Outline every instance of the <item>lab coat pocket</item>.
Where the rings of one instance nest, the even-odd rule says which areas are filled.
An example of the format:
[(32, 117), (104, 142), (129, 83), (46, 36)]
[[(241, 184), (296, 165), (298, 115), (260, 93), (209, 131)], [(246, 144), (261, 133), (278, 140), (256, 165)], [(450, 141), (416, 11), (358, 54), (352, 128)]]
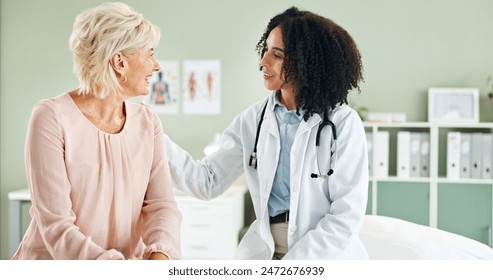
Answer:
[(240, 242), (236, 253), (233, 259), (255, 259), (259, 260), (264, 259), (270, 259), (269, 252), (267, 245), (261, 237), (259, 233), (259, 224), (257, 219), (251, 225), (246, 233), (243, 237)]

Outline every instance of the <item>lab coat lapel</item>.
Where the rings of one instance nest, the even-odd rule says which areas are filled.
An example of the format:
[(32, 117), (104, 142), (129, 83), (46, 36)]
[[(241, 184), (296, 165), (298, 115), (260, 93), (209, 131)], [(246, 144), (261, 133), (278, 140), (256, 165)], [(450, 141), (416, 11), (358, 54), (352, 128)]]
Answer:
[(311, 130), (314, 126), (318, 126), (321, 122), (322, 119), (320, 115), (318, 114), (314, 114), (306, 123), (303, 119), (300, 124), (300, 125), (296, 134), (295, 140), (300, 137), (305, 133)]
[(301, 186), (307, 182), (303, 182), (303, 176), (308, 176), (304, 172), (303, 166), (306, 166), (304, 160), (305, 162), (306, 155), (310, 149), (315, 149), (315, 145), (310, 140), (311, 133), (315, 137), (318, 127), (322, 119), (318, 114), (313, 116), (306, 122), (302, 120), (296, 134), (291, 151), (290, 173), (291, 173), (290, 183), (291, 181), (290, 189), (290, 219), (296, 220)]
[(268, 106), (262, 126), (259, 138), (258, 154), (259, 160), (258, 164), (261, 192), (263, 192), (261, 196), (261, 205), (262, 217), (264, 217), (266, 212), (269, 198), (279, 158), (280, 148), (280, 138), (279, 131), (274, 111), (273, 111), (271, 106)]
[[(319, 124), (320, 125), (322, 118), (318, 114), (313, 116), (306, 122), (302, 120), (298, 129), (296, 133), (292, 148), (292, 155), (294, 160), (291, 161), (291, 166), (303, 166), (303, 162), (300, 162), (304, 157), (308, 150), (314, 148), (315, 146), (310, 146), (309, 141), (312, 130), (314, 135), (316, 135)], [(301, 168), (297, 168), (297, 170), (301, 171)], [(291, 172), (296, 171), (292, 169)], [(294, 172), (290, 174), (295, 174)]]

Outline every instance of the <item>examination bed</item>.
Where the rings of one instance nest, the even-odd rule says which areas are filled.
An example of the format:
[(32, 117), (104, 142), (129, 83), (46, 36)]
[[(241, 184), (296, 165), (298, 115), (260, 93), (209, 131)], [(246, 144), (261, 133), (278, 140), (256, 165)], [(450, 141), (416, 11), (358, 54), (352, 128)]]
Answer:
[(366, 215), (364, 219), (360, 235), (361, 239), (369, 254), (370, 259), (381, 260), (413, 260), (417, 259), (440, 260), (449, 260), (488, 259), (493, 260), (493, 249), (486, 245), (475, 240), (459, 235), (442, 230), (390, 217), (374, 215)]

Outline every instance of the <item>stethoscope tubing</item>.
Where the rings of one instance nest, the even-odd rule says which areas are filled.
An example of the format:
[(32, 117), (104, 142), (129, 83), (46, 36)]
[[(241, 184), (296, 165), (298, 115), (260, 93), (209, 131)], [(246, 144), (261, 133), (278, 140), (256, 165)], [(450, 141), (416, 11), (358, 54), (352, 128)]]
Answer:
[[(316, 145), (316, 157), (318, 172), (318, 174), (314, 173), (311, 174), (311, 178), (326, 178), (334, 173), (335, 162), (337, 161), (337, 130), (335, 124), (328, 118), (328, 114), (326, 111), (323, 115), (323, 119), (317, 130), (315, 147)], [(322, 129), (328, 125), (331, 127), (332, 139), (334, 143), (334, 159), (331, 159), (331, 167), (327, 173), (327, 175), (321, 173), (320, 170), (319, 158), (318, 157), (319, 151), (320, 137)], [(259, 122), (257, 128), (254, 146), (253, 152), (250, 158), (249, 165), (256, 169), (257, 167), (257, 147), (260, 133), (265, 113), (269, 100), (267, 100), (264, 105), (262, 111)]]

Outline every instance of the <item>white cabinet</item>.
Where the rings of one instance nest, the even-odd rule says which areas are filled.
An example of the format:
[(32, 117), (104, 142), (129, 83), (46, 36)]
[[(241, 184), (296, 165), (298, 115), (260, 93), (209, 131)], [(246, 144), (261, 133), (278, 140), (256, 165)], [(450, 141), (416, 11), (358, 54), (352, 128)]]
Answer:
[[(364, 123), (366, 134), (373, 140), (371, 158), (370, 166), (373, 172), (370, 176), (367, 214), (375, 214), (391, 216), (446, 230), (472, 238), (492, 246), (493, 204), (493, 178), (458, 178), (452, 179), (447, 176), (447, 132), (458, 132), (474, 134), (481, 133), (490, 135), (493, 131), (493, 123), (459, 124), (441, 124), (422, 122), (409, 122), (407, 123)], [(398, 176), (398, 133), (402, 131), (416, 132), (429, 135), (429, 173), (423, 173), (419, 176), (411, 177)], [(378, 173), (374, 172), (381, 155), (377, 155), (378, 149), (375, 145), (381, 132), (389, 133), (388, 154), (388, 176), (381, 176), (382, 172)]]
[(236, 251), (240, 231), (244, 225), (244, 199), (247, 188), (244, 186), (238, 185), (232, 187), (222, 195), (212, 200), (208, 201), (199, 200), (184, 194), (176, 193), (175, 198), (183, 217), (181, 233), (182, 254), (184, 259), (231, 259)]

